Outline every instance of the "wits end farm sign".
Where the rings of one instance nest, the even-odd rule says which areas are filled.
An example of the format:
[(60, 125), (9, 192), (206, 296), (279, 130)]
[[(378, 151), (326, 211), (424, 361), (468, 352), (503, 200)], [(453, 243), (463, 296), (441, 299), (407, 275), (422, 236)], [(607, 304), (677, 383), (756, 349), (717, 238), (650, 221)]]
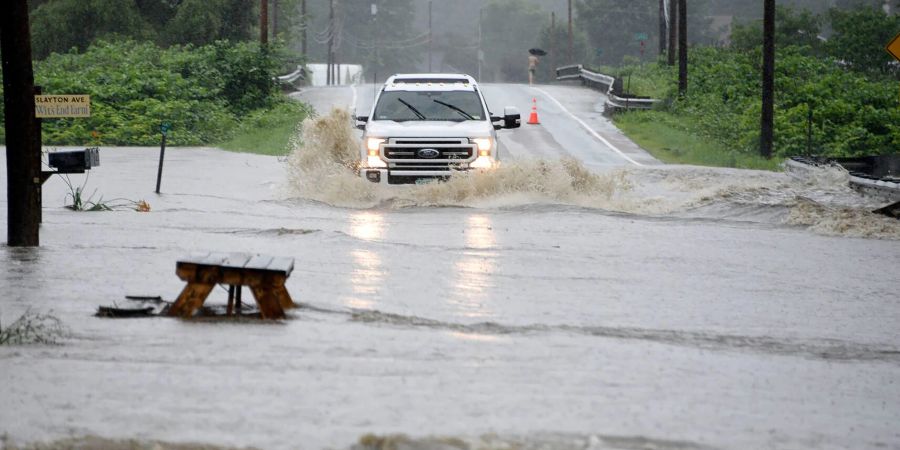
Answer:
[(35, 112), (37, 118), (53, 118), (76, 117), (90, 117), (90, 95), (35, 95)]

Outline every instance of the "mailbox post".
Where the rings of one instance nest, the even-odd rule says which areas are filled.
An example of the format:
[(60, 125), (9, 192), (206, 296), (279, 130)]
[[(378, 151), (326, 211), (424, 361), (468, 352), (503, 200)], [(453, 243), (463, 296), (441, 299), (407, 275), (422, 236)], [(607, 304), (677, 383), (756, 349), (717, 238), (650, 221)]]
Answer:
[(159, 159), (158, 173), (156, 185), (156, 193), (159, 194), (160, 192), (161, 179), (162, 175), (164, 158), (166, 139), (167, 134), (171, 127), (171, 123), (165, 122), (160, 125), (161, 139), (161, 147)]

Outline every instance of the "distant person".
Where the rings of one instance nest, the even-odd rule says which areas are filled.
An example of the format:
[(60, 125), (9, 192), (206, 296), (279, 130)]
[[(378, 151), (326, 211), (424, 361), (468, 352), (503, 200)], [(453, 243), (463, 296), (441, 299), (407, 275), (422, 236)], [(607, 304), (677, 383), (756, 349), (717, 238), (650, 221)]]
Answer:
[(529, 83), (531, 86), (534, 82), (534, 77), (536, 70), (537, 66), (539, 63), (539, 59), (536, 55), (532, 54), (528, 58), (528, 65)]

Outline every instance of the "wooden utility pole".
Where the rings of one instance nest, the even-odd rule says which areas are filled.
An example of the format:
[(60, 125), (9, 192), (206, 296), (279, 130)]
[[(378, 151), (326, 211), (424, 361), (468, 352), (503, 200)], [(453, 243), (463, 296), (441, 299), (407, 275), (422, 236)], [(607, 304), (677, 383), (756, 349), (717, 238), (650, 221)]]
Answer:
[(301, 0), (301, 9), (302, 31), (302, 53), (306, 58), (307, 54), (307, 29), (308, 25), (307, 10), (307, 0)]
[(260, 44), (264, 46), (268, 44), (268, 24), (269, 20), (268, 13), (268, 0), (260, 0)]
[(773, 151), (774, 125), (774, 80), (775, 58), (775, 0), (764, 0), (764, 22), (763, 26), (764, 42), (763, 46), (762, 101), (760, 149), (762, 157), (771, 158)]
[(433, 38), (432, 5), (433, 1), (429, 1), (428, 6), (428, 70), (430, 74), (432, 72), (433, 50)]
[(332, 85), (333, 83), (334, 46), (335, 21), (334, 12), (334, 0), (329, 0), (330, 11), (329, 18), (329, 34), (327, 46), (327, 64), (326, 85)]
[(659, 55), (663, 55), (665, 53), (666, 47), (667, 21), (666, 20), (666, 0), (659, 0)]
[(41, 168), (40, 135), (35, 115), (34, 88), (28, 8), (26, 0), (7, 0), (4, 14), (0, 14), (0, 50), (2, 57), (5, 114), (7, 191), (8, 211), (7, 215), (8, 227), (7, 244), (12, 247), (31, 247), (39, 245), (39, 228), (41, 209)]
[[(556, 16), (555, 11), (551, 11), (551, 23), (549, 37), (549, 45), (550, 67), (552, 71), (555, 71), (557, 58), (555, 54), (555, 36)], [(555, 78), (555, 73), (553, 73), (551, 77)]]
[(678, 11), (679, 18), (678, 22), (679, 32), (678, 30), (679, 74), (679, 94), (682, 96), (686, 95), (688, 87), (688, 57), (687, 34), (687, 0), (678, 0), (679, 4)]
[(669, 19), (668, 34), (667, 64), (670, 66), (675, 66), (676, 47), (677, 37), (677, 13), (679, 0), (667, 0), (669, 8), (668, 15)]
[(573, 19), (572, 0), (568, 0), (568, 53), (567, 51), (568, 64), (574, 64), (573, 35)]

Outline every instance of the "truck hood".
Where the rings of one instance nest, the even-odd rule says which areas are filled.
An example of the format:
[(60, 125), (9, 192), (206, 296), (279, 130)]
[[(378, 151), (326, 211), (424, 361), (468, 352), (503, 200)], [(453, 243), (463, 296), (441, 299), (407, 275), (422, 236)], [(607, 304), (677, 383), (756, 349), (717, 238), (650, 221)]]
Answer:
[(492, 123), (487, 121), (465, 121), (461, 122), (445, 121), (411, 121), (399, 122), (383, 120), (379, 121), (370, 121), (366, 127), (366, 136), (386, 138), (403, 137), (484, 137), (491, 136), (493, 129)]

